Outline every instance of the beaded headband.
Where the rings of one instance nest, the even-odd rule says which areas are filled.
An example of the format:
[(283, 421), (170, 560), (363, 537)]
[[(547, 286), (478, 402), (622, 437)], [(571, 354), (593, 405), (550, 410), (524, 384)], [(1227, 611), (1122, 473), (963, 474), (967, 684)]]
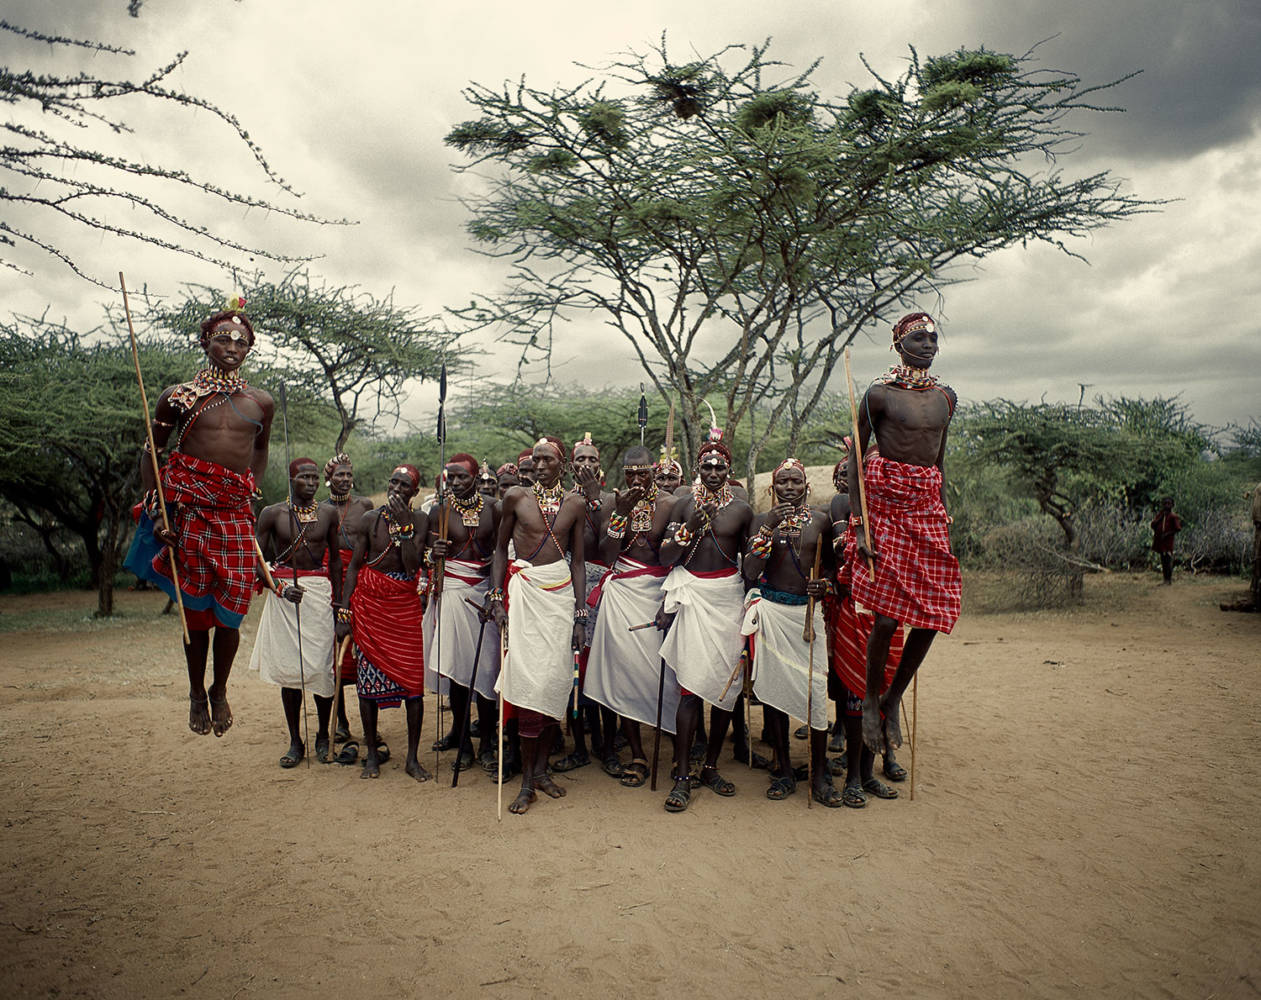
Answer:
[(420, 473), (413, 465), (404, 464), (395, 468), (392, 472), (392, 476), (401, 473), (407, 475), (414, 487), (418, 488), (420, 481)]
[(936, 332), (936, 326), (932, 318), (926, 313), (919, 312), (906, 315), (893, 327), (893, 346), (897, 345), (907, 336), (922, 329), (931, 332)]

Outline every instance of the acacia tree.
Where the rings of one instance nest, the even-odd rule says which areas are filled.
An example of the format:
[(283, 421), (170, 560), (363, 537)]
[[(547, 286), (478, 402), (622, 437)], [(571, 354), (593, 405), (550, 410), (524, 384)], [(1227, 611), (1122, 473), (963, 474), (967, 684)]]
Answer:
[[(185, 51), (138, 79), (128, 79), (124, 71), (96, 72), (98, 62), (134, 58), (134, 50), (97, 41), (75, 39), (20, 27), (0, 19), (0, 29), (34, 44), (84, 53), (92, 68), (63, 74), (0, 65), (0, 99), (13, 109), (0, 127), (6, 136), (0, 148), (0, 200), (10, 213), (20, 209), (33, 218), (61, 218), (99, 232), (136, 240), (230, 268), (223, 255), (236, 252), (283, 262), (309, 261), (311, 256), (287, 255), (243, 243), (170, 207), (183, 191), (239, 209), (259, 209), (307, 222), (330, 222), (292, 207), (229, 189), (187, 171), (103, 151), (93, 137), (132, 132), (122, 116), (128, 104), (138, 99), (188, 112), (208, 113), (223, 127), (224, 135), (244, 145), (268, 182), (289, 199), (300, 196), (270, 165), (239, 119), (208, 100), (170, 85), (170, 80), (188, 57)], [(67, 250), (38, 226), (0, 218), (0, 247), (32, 246), (61, 261), (77, 274), (103, 287), (115, 287), (82, 268)], [(139, 209), (145, 221), (129, 226), (117, 221), (121, 208)], [(0, 264), (25, 273), (30, 271), (5, 255)], [(140, 6), (133, 0), (131, 11), (134, 17)]]
[[(415, 379), (436, 379), (444, 358), (454, 371), (463, 363), (457, 358), (447, 358), (456, 337), (435, 320), (418, 317), (413, 309), (395, 306), (392, 295), (379, 298), (352, 286), (315, 285), (306, 271), (293, 271), (277, 282), (258, 275), (244, 281), (247, 312), (259, 335), (258, 350), (287, 384), (302, 386), (336, 408), (340, 428), (333, 450), (340, 453), (353, 430), (387, 417), (397, 420), (406, 382)], [(184, 302), (173, 307), (151, 305), (150, 320), (157, 326), (183, 336), (192, 336), (205, 316), (214, 311), (229, 293), (204, 286), (190, 286)]]
[[(6, 458), (0, 465), (0, 495), (12, 505), (21, 520), (37, 529), (55, 522), (75, 533), (82, 540), (92, 583), (98, 590), (97, 616), (109, 616), (113, 610), (113, 582), (132, 523), (130, 512), (140, 493), (137, 460), (145, 432), (132, 358), (125, 334), (93, 343), (64, 325), (38, 318), (16, 317), (0, 324), (0, 451)], [(159, 387), (186, 379), (199, 361), (198, 353), (178, 343), (146, 341), (140, 347), (141, 366), (147, 385)]]
[(863, 327), (950, 281), (950, 265), (1031, 241), (1061, 243), (1151, 205), (1121, 192), (1107, 172), (1074, 179), (1027, 165), (1054, 159), (1078, 135), (1065, 120), (1076, 111), (1108, 110), (1092, 103), (1097, 90), (1071, 74), (1038, 70), (1030, 52), (1021, 57), (968, 49), (921, 61), (913, 49), (904, 74), (831, 99), (813, 89), (814, 65), (798, 73), (767, 57), (768, 45), (731, 47), (683, 65), (670, 60), (664, 40), (650, 51), (622, 56), (576, 87), (543, 91), (521, 82), (498, 90), (474, 83), (464, 94), (479, 116), (452, 129), (445, 141), (470, 157), (459, 169), (488, 174), (481, 191), (468, 199), (470, 233), (486, 253), (512, 262), (507, 289), (456, 312), (469, 322), (497, 328), (504, 339), (521, 346), (523, 362), (550, 353), (556, 322), (586, 312), (623, 337), (663, 399), (680, 398), (685, 456), (704, 431), (703, 400), (713, 398), (731, 427), (762, 399), (771, 403), (770, 416), (748, 447), (745, 472), (751, 475), (759, 450), (782, 420), (804, 421), (816, 406), (843, 351)]

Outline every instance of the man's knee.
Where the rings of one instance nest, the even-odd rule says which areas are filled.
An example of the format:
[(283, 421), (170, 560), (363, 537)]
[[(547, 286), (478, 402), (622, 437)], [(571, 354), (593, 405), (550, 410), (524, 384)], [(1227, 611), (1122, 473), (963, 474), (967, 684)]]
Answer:
[(886, 615), (876, 614), (874, 621), (871, 636), (872, 639), (886, 640), (891, 638), (894, 632), (898, 627), (898, 621)]

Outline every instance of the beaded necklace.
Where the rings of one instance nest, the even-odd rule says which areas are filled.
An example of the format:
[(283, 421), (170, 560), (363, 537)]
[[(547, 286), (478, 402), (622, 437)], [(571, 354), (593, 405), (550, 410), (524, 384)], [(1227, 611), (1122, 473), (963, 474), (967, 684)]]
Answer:
[(301, 506), (295, 505), (290, 497), (288, 504), (289, 508), (296, 517), (299, 523), (306, 524), (318, 521), (318, 501), (313, 499), (310, 504)]
[(460, 513), (462, 524), (466, 527), (470, 528), (479, 526), (485, 501), (483, 495), (475, 490), (469, 499), (464, 500), (452, 493), (448, 495), (450, 503)]
[(931, 388), (937, 385), (938, 380), (936, 376), (929, 374), (928, 370), (900, 364), (895, 364), (890, 367), (889, 371), (880, 376), (879, 381), (885, 384), (890, 384), (901, 388), (920, 390)]
[(225, 371), (211, 366), (198, 371), (191, 381), (176, 386), (168, 397), (171, 405), (178, 409), (185, 410), (190, 409), (200, 398), (217, 393), (222, 393), (227, 396), (243, 391), (247, 386), (246, 380), (236, 371)]
[[(803, 505), (795, 508), (783, 518), (776, 530), (786, 535), (800, 535), (812, 517), (813, 513), (809, 505)], [(787, 539), (782, 540), (787, 544)]]
[(699, 507), (707, 503), (714, 503), (721, 510), (731, 503), (735, 498), (729, 483), (725, 482), (717, 493), (710, 491), (702, 482), (693, 487), (693, 495), (695, 504)]
[(558, 514), (565, 498), (566, 491), (564, 487), (559, 481), (550, 487), (545, 487), (536, 481), (530, 485), (541, 512), (548, 518)]
[(640, 500), (633, 509), (630, 516), (630, 527), (633, 532), (642, 533), (650, 531), (653, 523), (655, 512), (655, 506), (658, 496), (658, 489), (655, 482), (645, 497)]

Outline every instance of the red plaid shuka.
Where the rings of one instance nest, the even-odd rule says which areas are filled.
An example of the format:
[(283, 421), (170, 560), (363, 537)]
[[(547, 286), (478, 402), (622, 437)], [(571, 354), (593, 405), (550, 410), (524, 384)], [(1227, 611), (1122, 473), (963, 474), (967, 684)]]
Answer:
[[(866, 674), (867, 644), (874, 621), (874, 614), (858, 610), (851, 595), (841, 598), (830, 598), (825, 601), (824, 613), (831, 639), (832, 670), (851, 694), (861, 700), (866, 695)], [(892, 635), (880, 694), (889, 688), (901, 657), (904, 643), (904, 633), (899, 627)]]
[[(359, 571), (351, 598), (353, 641), (366, 659), (409, 697), (418, 697), (423, 694), (424, 668), (422, 641), (422, 614), (415, 576), (399, 578), (363, 565)], [(364, 683), (364, 673), (360, 671), (359, 682)]]
[[(236, 629), (249, 608), (255, 578), (254, 517), (250, 504), (255, 483), (252, 471), (241, 474), (216, 463), (178, 452), (171, 453), (162, 478), (166, 502), (176, 506), (171, 525), (178, 539), (177, 560), (183, 603), (190, 614), (189, 627), (207, 628), (216, 623)], [(169, 559), (165, 549), (152, 560), (151, 569), (170, 596), (174, 596)]]
[(873, 581), (866, 563), (857, 555), (855, 534), (849, 533), (846, 545), (846, 565), (841, 572), (852, 578), (851, 589), (855, 602), (867, 609), (896, 619), (900, 624), (950, 633), (961, 612), (961, 577), (957, 559), (951, 554), (946, 511), (940, 500), (941, 472), (937, 467), (912, 465), (876, 456), (865, 463), (864, 475), (869, 522), (866, 528), (878, 551)]

